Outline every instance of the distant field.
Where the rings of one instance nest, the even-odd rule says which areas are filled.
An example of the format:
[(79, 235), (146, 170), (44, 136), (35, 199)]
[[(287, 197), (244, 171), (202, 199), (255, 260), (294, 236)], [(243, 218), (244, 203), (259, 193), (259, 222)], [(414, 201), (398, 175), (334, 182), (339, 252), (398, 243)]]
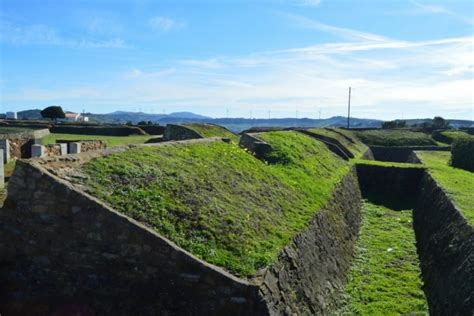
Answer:
[(425, 151), (416, 151), (417, 154), (433, 176), (441, 185), (461, 210), (471, 225), (474, 225), (474, 173), (461, 169), (452, 167), (448, 165), (451, 156), (451, 152)]
[(148, 135), (143, 135), (121, 136), (111, 136), (93, 135), (67, 134), (53, 133), (41, 139), (41, 143), (44, 145), (49, 144), (54, 144), (58, 139), (61, 140), (102, 140), (107, 142), (108, 147), (112, 147), (120, 145), (129, 144), (142, 144), (152, 137)]
[(368, 130), (366, 131), (353, 131), (354, 135), (358, 136), (361, 141), (370, 146), (435, 146), (439, 144), (429, 135), (419, 132), (415, 132), (407, 130)]
[(411, 222), (411, 211), (394, 211), (365, 201), (362, 206), (362, 226), (356, 248), (356, 256), (349, 275), (349, 282), (346, 288), (347, 304), (340, 314), (347, 315), (426, 315), (428, 308), (422, 287), (419, 264), (415, 243), (415, 237)]
[(234, 143), (227, 144), (222, 142), (184, 145), (169, 145), (133, 149), (91, 161), (83, 166), (83, 171), (91, 176), (87, 184), (94, 195), (105, 201), (121, 212), (146, 224), (200, 258), (224, 268), (239, 276), (252, 276), (259, 269), (269, 265), (275, 260), (278, 253), (298, 231), (302, 230), (317, 210), (327, 202), (340, 179), (349, 171), (349, 164), (336, 156), (323, 144), (305, 135), (295, 132), (269, 132), (260, 135), (275, 148), (274, 157), (281, 163), (269, 164), (257, 159)]
[(0, 134), (6, 134), (15, 133), (31, 131), (34, 129), (28, 128), (10, 127), (0, 126)]
[(234, 141), (238, 141), (238, 136), (229, 131), (223, 127), (217, 125), (209, 124), (184, 124), (184, 126), (192, 128), (203, 136), (207, 138), (208, 137), (227, 137), (233, 139)]

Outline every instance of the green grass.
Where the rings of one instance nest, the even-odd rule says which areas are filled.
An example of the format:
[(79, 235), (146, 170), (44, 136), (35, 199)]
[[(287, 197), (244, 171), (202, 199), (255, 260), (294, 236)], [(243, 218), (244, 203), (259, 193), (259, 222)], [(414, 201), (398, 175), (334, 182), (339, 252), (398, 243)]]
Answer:
[(238, 141), (238, 136), (229, 131), (223, 127), (221, 126), (210, 124), (199, 124), (195, 123), (197, 124), (184, 124), (184, 126), (189, 127), (196, 131), (204, 137), (208, 138), (209, 137), (226, 137), (231, 139), (235, 141)]
[(362, 208), (362, 225), (359, 238), (356, 247), (356, 256), (349, 275), (349, 282), (346, 288), (346, 296), (347, 304), (340, 314), (361, 315), (391, 315), (412, 314), (426, 315), (428, 307), (421, 286), (420, 272), (416, 250), (414, 233), (411, 222), (411, 211), (395, 211), (364, 201)]
[(416, 153), (423, 163), (429, 170), (432, 175), (454, 201), (455, 203), (460, 209), (471, 225), (474, 225), (474, 173), (461, 169), (450, 166), (449, 161), (451, 156), (451, 152), (431, 151), (417, 151)]
[(0, 134), (6, 134), (17, 133), (28, 132), (33, 130), (35, 129), (30, 128), (12, 127), (0, 126)]
[(285, 157), (284, 164), (269, 164), (259, 160), (233, 143), (228, 144), (221, 142), (181, 145), (172, 144), (134, 149), (93, 160), (83, 166), (83, 171), (91, 176), (87, 183), (93, 194), (106, 202), (119, 211), (148, 225), (180, 246), (206, 261), (222, 267), (239, 276), (253, 276), (257, 270), (273, 263), (279, 252), (295, 234), (305, 227), (318, 209), (328, 201), (335, 186), (349, 169), (349, 164), (333, 154), (321, 143), (305, 135), (295, 132), (271, 132), (260, 135), (274, 147), (277, 154)]
[(451, 140), (451, 142), (459, 138), (466, 137), (473, 137), (473, 136), (465, 132), (461, 131), (444, 131), (440, 133)]
[(370, 146), (435, 146), (439, 144), (429, 135), (419, 132), (415, 132), (407, 130), (384, 130), (379, 130), (354, 131), (361, 141)]
[(148, 135), (143, 135), (121, 136), (112, 136), (92, 135), (70, 134), (52, 133), (48, 135), (41, 139), (41, 143), (44, 145), (57, 143), (55, 142), (58, 140), (102, 140), (107, 142), (107, 147), (114, 147), (119, 145), (130, 144), (142, 144), (152, 137)]
[[(318, 134), (336, 139), (348, 150), (353, 154), (355, 158), (360, 158), (369, 148), (365, 144), (361, 142), (355, 134), (350, 131), (339, 129), (333, 129), (316, 128), (312, 129), (308, 131)], [(341, 135), (342, 133), (345, 137)], [(351, 138), (352, 142), (349, 140)]]

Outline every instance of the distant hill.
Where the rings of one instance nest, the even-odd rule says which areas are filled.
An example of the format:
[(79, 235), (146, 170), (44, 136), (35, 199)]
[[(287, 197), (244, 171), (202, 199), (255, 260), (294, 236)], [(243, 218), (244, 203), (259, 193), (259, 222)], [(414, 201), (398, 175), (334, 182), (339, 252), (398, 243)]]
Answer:
[[(347, 124), (347, 118), (342, 116), (335, 116), (330, 118), (322, 119), (300, 118), (302, 119), (292, 118), (265, 119), (257, 118), (253, 119), (247, 118), (213, 118), (189, 112), (175, 112), (168, 114), (153, 114), (140, 112), (116, 111), (111, 113), (103, 114), (85, 113), (89, 118), (91, 123), (114, 124), (124, 124), (130, 122), (135, 124), (141, 121), (150, 121), (161, 125), (172, 124), (199, 123), (212, 123), (221, 125), (235, 132), (239, 132), (254, 127), (345, 127)], [(382, 120), (359, 118), (351, 118), (351, 128), (376, 128), (381, 127)], [(41, 119), (40, 110), (36, 109), (18, 112), (18, 118), (32, 120)], [(448, 120), (452, 127), (457, 128), (463, 126), (467, 127), (474, 125), (474, 121), (464, 120)], [(406, 121), (409, 126), (431, 121), (431, 119), (408, 119)]]

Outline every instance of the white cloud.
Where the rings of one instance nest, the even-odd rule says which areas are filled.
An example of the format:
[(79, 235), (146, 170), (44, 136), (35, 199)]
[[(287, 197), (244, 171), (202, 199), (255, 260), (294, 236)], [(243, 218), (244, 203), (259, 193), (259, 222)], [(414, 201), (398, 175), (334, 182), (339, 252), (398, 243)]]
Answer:
[(93, 40), (77, 38), (67, 38), (60, 34), (56, 29), (46, 25), (40, 24), (28, 25), (24, 26), (15, 24), (5, 20), (0, 20), (0, 42), (16, 45), (41, 45), (64, 46), (83, 48), (123, 48), (127, 47), (126, 43), (121, 38), (116, 38), (101, 40)]
[(377, 41), (383, 41), (388, 40), (384, 37), (379, 35), (366, 32), (356, 31), (356, 30), (344, 28), (326, 24), (319, 21), (295, 14), (281, 13), (281, 15), (287, 18), (291, 21), (296, 25), (303, 28), (316, 30), (325, 32), (333, 34), (343, 38), (350, 39)]
[(166, 32), (184, 27), (184, 23), (181, 22), (170, 18), (158, 16), (154, 17), (153, 17), (148, 20), (148, 24), (153, 30), (162, 32)]
[(474, 25), (474, 20), (471, 14), (471, 17), (468, 17), (450, 10), (443, 6), (430, 4), (425, 4), (418, 1), (413, 0), (409, 1), (416, 7), (422, 11), (423, 12), (431, 14), (441, 14), (445, 15), (450, 16), (458, 20), (471, 25)]
[[(213, 58), (179, 60), (168, 63), (161, 68), (141, 66), (129, 69), (118, 77), (82, 87), (71, 88), (67, 83), (54, 89), (44, 88), (16, 91), (3, 91), (4, 102), (32, 100), (30, 102), (59, 100), (64, 104), (94, 104), (104, 111), (109, 106), (110, 112), (120, 106), (134, 104), (171, 110), (191, 110), (212, 115), (219, 115), (218, 109), (229, 108), (232, 116), (248, 116), (251, 109), (254, 116), (267, 116), (270, 109), (273, 117), (294, 116), (297, 109), (300, 116), (316, 117), (320, 108), (324, 117), (345, 114), (347, 87), (353, 86), (353, 116), (389, 119), (403, 117), (430, 117), (437, 115), (454, 118), (472, 118), (474, 99), (474, 54), (473, 49), (474, 37), (447, 38), (425, 41), (402, 41), (371, 34), (352, 37), (350, 42), (342, 41), (276, 51), (262, 52), (240, 56), (221, 56)], [(344, 29), (344, 34), (359, 34), (355, 31)], [(334, 32), (333, 26), (326, 26), (325, 31)]]

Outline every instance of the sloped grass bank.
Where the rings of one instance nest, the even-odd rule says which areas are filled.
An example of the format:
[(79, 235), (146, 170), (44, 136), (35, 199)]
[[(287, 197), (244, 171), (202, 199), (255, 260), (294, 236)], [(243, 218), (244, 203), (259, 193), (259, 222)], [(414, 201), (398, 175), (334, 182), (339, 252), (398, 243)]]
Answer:
[(313, 128), (315, 129), (309, 129), (310, 132), (314, 133), (333, 138), (337, 140), (344, 146), (353, 154), (355, 158), (360, 158), (370, 149), (365, 144), (361, 142), (356, 135), (349, 131), (345, 131), (341, 129)]
[(151, 138), (149, 135), (143, 135), (121, 136), (111, 136), (95, 135), (73, 134), (51, 133), (51, 134), (41, 139), (41, 144), (45, 145), (50, 144), (54, 144), (58, 139), (61, 140), (101, 140), (106, 141), (108, 147), (114, 147), (119, 145), (128, 144), (142, 144)]
[(349, 164), (332, 154), (323, 144), (296, 132), (273, 132), (260, 135), (272, 145), (277, 155), (284, 158), (279, 163), (269, 164), (257, 159), (236, 145), (219, 142), (183, 145), (167, 144), (156, 147), (141, 147), (90, 161), (83, 166), (83, 171), (91, 177), (86, 182), (92, 194), (105, 201), (117, 210), (150, 226), (185, 249), (208, 262), (218, 265), (240, 276), (250, 276), (274, 261), (279, 252), (295, 234), (305, 228), (317, 210), (328, 201), (335, 186), (349, 170)]
[(387, 315), (413, 314), (426, 315), (428, 308), (422, 286), (419, 264), (415, 243), (415, 236), (412, 227), (412, 214), (410, 210), (396, 211), (364, 201), (362, 208), (362, 224), (359, 239), (356, 245), (356, 256), (349, 277), (349, 282), (346, 288), (346, 304), (341, 314), (356, 315)]
[(206, 138), (211, 137), (226, 137), (231, 139), (235, 141), (238, 141), (238, 136), (234, 134), (225, 128), (224, 127), (212, 124), (184, 124), (184, 126), (188, 127), (194, 130)]
[(473, 191), (474, 185), (474, 173), (461, 169), (450, 166), (449, 161), (451, 156), (451, 152), (423, 151), (417, 151), (416, 154), (421, 160), (423, 164), (427, 167), (434, 178), (439, 183), (460, 209), (470, 225), (474, 225), (474, 195)]
[(361, 141), (367, 145), (372, 146), (436, 146), (437, 142), (431, 138), (431, 136), (421, 132), (415, 132), (407, 130), (368, 130), (366, 131), (355, 131), (353, 132)]

